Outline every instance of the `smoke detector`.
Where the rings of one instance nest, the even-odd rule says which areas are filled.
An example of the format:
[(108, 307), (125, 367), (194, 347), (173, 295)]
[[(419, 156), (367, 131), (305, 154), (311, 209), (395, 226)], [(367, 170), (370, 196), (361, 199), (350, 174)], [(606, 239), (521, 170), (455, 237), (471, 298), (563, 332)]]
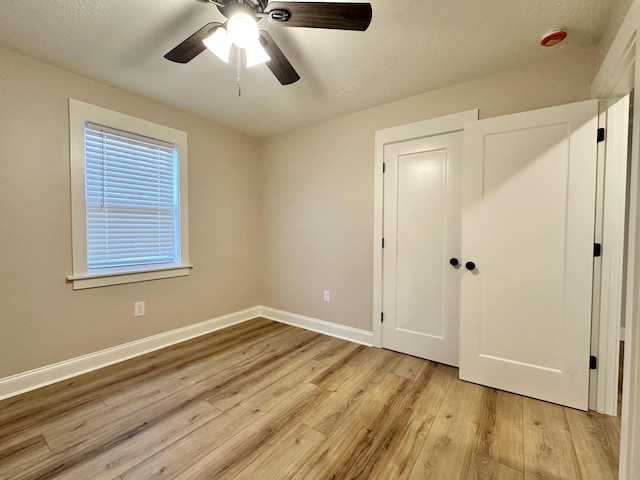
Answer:
[(558, 28), (559, 29), (554, 29), (544, 34), (541, 39), (540, 44), (545, 47), (551, 47), (556, 45), (562, 41), (567, 37), (567, 33), (564, 29)]

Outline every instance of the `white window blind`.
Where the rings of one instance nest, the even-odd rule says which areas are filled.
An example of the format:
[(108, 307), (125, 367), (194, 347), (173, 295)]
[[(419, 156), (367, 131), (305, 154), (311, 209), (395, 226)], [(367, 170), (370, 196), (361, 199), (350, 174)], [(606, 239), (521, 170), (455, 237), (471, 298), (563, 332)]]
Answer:
[(133, 267), (150, 268), (180, 265), (178, 168), (177, 147), (173, 144), (96, 124), (85, 122), (85, 174), (87, 241), (87, 267), (91, 272), (106, 268), (110, 271), (129, 270)]

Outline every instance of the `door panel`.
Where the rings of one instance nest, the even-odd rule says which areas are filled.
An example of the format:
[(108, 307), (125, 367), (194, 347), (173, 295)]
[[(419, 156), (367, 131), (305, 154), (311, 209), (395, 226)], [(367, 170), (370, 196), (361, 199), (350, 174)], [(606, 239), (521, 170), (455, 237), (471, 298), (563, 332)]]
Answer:
[(463, 247), (465, 259), (476, 262), (477, 269), (464, 272), (462, 281), (460, 378), (477, 383), (581, 409), (587, 409), (588, 392), (595, 197), (597, 101), (584, 102), (473, 122), (465, 128)]
[(384, 322), (382, 328), (383, 347), (444, 363), (457, 366), (459, 341), (459, 271), (447, 263), (450, 257), (460, 257), (460, 175), (462, 144), (462, 131), (393, 144), (385, 146), (384, 214), (383, 293)]
[[(563, 308), (563, 273), (566, 212), (567, 151), (566, 128), (561, 124), (516, 132), (502, 132), (487, 138), (483, 188), (485, 193), (482, 220), (485, 233), (481, 266), (483, 316), (492, 320), (482, 325), (480, 346), (483, 354), (529, 364), (537, 364), (550, 368), (558, 368), (557, 351), (560, 325), (553, 314)], [(504, 279), (509, 279), (509, 288), (525, 294), (505, 296)], [(527, 348), (530, 342), (540, 345), (538, 349)], [(545, 195), (541, 195), (540, 185), (545, 185)]]

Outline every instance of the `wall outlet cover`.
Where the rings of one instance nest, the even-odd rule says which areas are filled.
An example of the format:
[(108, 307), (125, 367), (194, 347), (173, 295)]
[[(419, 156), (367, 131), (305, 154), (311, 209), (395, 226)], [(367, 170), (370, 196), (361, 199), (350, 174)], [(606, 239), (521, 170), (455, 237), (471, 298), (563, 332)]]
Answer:
[(144, 316), (146, 312), (146, 306), (144, 301), (140, 302), (135, 302), (134, 305), (134, 317), (137, 317)]

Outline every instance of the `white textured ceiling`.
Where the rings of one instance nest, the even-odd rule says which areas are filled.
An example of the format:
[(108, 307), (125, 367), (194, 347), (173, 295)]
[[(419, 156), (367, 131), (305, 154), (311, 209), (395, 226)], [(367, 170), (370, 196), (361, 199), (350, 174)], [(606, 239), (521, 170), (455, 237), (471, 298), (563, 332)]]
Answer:
[[(373, 20), (366, 32), (281, 27), (263, 19), (259, 27), (268, 30), (302, 78), (293, 85), (281, 86), (265, 65), (242, 71), (242, 96), (238, 97), (235, 66), (223, 63), (207, 50), (186, 65), (166, 61), (162, 55), (208, 22), (225, 20), (215, 6), (191, 0), (0, 0), (0, 45), (70, 71), (78, 73), (202, 116), (254, 136), (264, 137), (323, 120), (539, 60), (575, 49), (591, 48), (597, 44), (616, 0), (372, 0)], [(539, 39), (543, 33), (557, 26), (565, 26), (570, 35), (564, 43), (552, 48), (539, 47)]]

